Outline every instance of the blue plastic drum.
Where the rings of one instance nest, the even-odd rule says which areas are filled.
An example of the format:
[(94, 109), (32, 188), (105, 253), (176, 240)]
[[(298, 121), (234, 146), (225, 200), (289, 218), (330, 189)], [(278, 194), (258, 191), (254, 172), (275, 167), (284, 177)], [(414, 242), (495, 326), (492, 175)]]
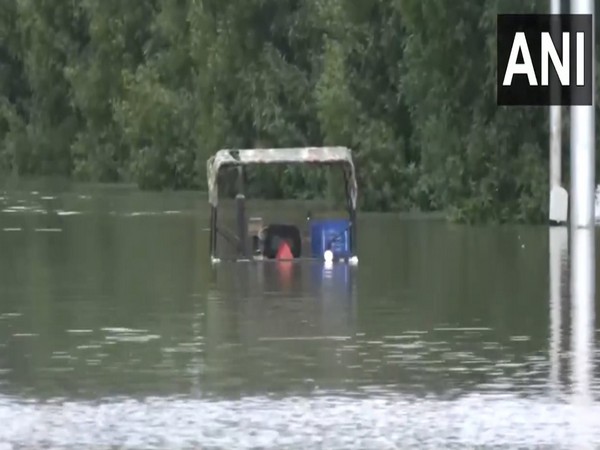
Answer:
[(343, 219), (336, 219), (332, 220), (315, 220), (311, 222), (311, 244), (312, 256), (315, 258), (322, 258), (326, 249), (332, 250), (335, 259), (351, 256), (350, 239), (350, 221)]

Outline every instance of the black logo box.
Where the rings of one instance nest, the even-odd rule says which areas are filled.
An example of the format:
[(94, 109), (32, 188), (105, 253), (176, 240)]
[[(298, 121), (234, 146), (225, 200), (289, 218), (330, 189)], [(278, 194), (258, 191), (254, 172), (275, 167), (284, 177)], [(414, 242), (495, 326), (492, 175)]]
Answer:
[[(560, 15), (542, 14), (505, 14), (497, 16), (497, 105), (541, 106), (548, 105), (592, 105), (593, 95), (593, 66), (594, 58), (592, 50), (593, 28), (592, 15), (580, 15), (564, 14)], [(541, 32), (551, 33), (553, 43), (562, 61), (562, 32), (570, 32), (570, 86), (561, 86), (553, 63), (549, 59), (549, 86), (541, 86)], [(524, 32), (539, 86), (531, 86), (526, 74), (515, 74), (511, 86), (502, 86), (515, 36), (516, 32)], [(584, 86), (576, 86), (576, 32), (584, 32)], [(558, 85), (557, 94), (551, 94), (551, 89)], [(523, 58), (520, 54), (516, 62), (523, 63)]]

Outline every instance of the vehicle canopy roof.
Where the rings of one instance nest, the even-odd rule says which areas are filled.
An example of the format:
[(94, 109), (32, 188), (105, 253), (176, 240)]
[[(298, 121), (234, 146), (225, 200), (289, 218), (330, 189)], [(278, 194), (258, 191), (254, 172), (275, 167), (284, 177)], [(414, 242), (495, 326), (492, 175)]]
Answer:
[(322, 147), (275, 148), (265, 149), (221, 149), (207, 161), (207, 176), (209, 192), (209, 203), (216, 208), (218, 204), (218, 179), (219, 171), (225, 167), (267, 164), (316, 164), (320, 165), (337, 164), (343, 165), (346, 176), (347, 190), (352, 209), (356, 209), (357, 193), (357, 184), (351, 150), (345, 147), (337, 146)]

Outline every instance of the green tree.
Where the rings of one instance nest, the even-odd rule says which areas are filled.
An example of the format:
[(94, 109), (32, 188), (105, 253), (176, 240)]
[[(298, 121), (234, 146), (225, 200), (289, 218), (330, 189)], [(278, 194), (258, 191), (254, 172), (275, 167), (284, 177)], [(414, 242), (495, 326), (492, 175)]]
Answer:
[[(49, 0), (6, 0), (0, 4), (0, 171), (21, 174), (60, 174), (86, 180), (134, 182), (142, 188), (206, 188), (205, 161), (219, 148), (347, 145), (355, 151), (363, 210), (443, 210), (458, 221), (544, 221), (547, 205), (547, 111), (543, 108), (500, 108), (496, 106), (496, 14), (503, 12), (546, 12), (547, 1), (493, 0), (474, 1), (407, 0), (247, 0), (242, 6), (234, 0), (153, 0), (145, 2), (125, 2), (118, 0), (86, 0), (58, 4)], [(274, 170), (259, 168), (246, 173), (254, 196), (316, 198), (323, 197), (329, 178), (324, 171), (301, 168)], [(339, 184), (330, 183), (329, 197), (340, 197)]]

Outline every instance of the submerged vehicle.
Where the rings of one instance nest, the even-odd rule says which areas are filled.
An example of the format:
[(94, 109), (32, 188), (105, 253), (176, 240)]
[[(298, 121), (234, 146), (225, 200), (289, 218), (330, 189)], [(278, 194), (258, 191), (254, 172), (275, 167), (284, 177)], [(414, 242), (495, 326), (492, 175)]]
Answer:
[[(356, 254), (357, 232), (356, 222), (357, 210), (357, 183), (351, 150), (345, 147), (318, 147), (255, 149), (226, 149), (220, 150), (207, 160), (207, 175), (211, 213), (209, 247), (211, 261), (216, 264), (222, 260), (217, 251), (217, 237), (221, 236), (234, 247), (233, 261), (293, 260), (310, 259), (331, 262), (346, 262), (350, 264), (357, 264), (358, 258)], [(309, 235), (303, 243), (302, 233), (296, 225), (279, 221), (265, 224), (261, 217), (248, 217), (244, 184), (244, 171), (246, 167), (256, 165), (291, 165), (289, 164), (338, 166), (342, 169), (344, 184), (346, 218), (319, 218), (307, 217)], [(236, 168), (238, 172), (238, 191), (235, 197), (235, 212), (236, 234), (218, 224), (219, 206), (219, 175), (227, 168)], [(306, 241), (310, 241), (310, 247), (306, 253), (302, 249), (308, 246)], [(309, 256), (302, 255), (309, 252)]]

